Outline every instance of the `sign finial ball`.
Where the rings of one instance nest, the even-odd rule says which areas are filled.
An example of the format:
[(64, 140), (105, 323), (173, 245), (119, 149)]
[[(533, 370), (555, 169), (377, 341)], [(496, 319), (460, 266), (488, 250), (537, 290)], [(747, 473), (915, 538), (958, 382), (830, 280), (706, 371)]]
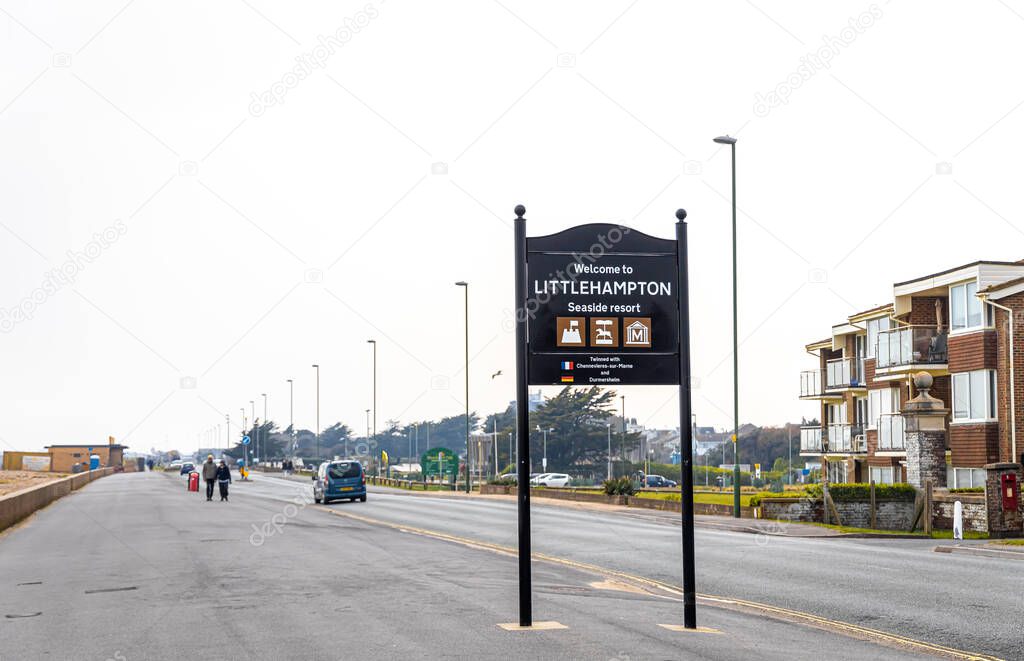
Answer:
[(685, 209), (678, 209), (675, 214), (678, 221), (683, 222), (687, 216), (687, 213)]
[(525, 214), (526, 210), (524, 206), (520, 204), (515, 207), (514, 211), (516, 214), (518, 219), (522, 219)]

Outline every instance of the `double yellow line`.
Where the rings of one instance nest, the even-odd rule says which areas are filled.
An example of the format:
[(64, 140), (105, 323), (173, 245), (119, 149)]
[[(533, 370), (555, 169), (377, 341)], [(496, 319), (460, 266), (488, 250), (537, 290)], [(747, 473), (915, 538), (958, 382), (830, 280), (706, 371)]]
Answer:
[[(698, 600), (704, 604), (759, 614), (787, 621), (801, 623), (864, 640), (965, 661), (1002, 661), (999, 657), (983, 654), (973, 653), (827, 618), (796, 610), (740, 599), (698, 593)], [(325, 507), (317, 507), (329, 513), (365, 523), (454, 543), (469, 547), (516, 557), (519, 552), (514, 548), (402, 524), (398, 524)], [(546, 562), (608, 577), (612, 577), (674, 595), (682, 596), (682, 588), (664, 582), (599, 566), (535, 552), (531, 555), (534, 560)]]

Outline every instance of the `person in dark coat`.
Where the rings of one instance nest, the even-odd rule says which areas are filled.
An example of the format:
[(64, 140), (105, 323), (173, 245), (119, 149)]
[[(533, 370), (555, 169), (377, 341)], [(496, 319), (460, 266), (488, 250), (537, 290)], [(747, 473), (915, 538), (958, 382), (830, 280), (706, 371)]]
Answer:
[(202, 477), (206, 483), (206, 500), (211, 501), (212, 499), (217, 471), (217, 465), (214, 464), (214, 459), (211, 453), (207, 458), (202, 467)]
[(221, 501), (228, 501), (228, 486), (232, 480), (230, 469), (222, 458), (217, 468), (216, 479), (218, 484)]

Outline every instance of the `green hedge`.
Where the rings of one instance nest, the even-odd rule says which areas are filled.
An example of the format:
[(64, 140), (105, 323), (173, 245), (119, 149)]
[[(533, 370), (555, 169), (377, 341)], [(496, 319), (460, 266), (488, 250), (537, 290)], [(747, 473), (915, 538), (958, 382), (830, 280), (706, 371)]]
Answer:
[(821, 497), (820, 489), (814, 494), (811, 488), (818, 485), (809, 485), (808, 488), (802, 491), (777, 492), (763, 493), (757, 493), (751, 496), (750, 501), (750, 506), (755, 507), (760, 506), (762, 498), (781, 499), (789, 499), (796, 500), (806, 498), (816, 499)]
[[(870, 500), (870, 484), (862, 483), (840, 483), (829, 485), (829, 492), (833, 500), (838, 502), (865, 501)], [(916, 489), (910, 484), (875, 484), (875, 500), (913, 501), (916, 497)]]
[(957, 488), (949, 489), (949, 493), (984, 493), (986, 487), (970, 487), (966, 488)]

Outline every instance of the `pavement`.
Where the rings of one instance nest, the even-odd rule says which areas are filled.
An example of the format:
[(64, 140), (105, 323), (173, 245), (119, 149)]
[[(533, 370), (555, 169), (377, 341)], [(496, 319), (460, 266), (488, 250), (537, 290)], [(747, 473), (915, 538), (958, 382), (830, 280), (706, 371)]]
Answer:
[[(390, 659), (394, 658), (595, 659), (739, 658), (790, 659), (808, 656), (850, 659), (894, 659), (951, 656), (945, 648), (847, 630), (822, 617), (811, 627), (797, 616), (762, 613), (750, 606), (702, 597), (698, 624), (718, 632), (676, 632), (658, 625), (681, 623), (681, 604), (672, 590), (680, 566), (663, 542), (670, 533), (678, 553), (678, 529), (652, 521), (537, 505), (534, 512), (535, 550), (566, 561), (534, 561), (534, 611), (537, 621), (556, 621), (568, 628), (542, 631), (506, 631), (497, 625), (517, 620), (516, 558), (501, 547), (515, 542), (514, 507), (495, 501), (426, 499), (374, 491), (366, 503), (309, 504), (308, 488), (287, 480), (257, 475), (251, 483), (234, 482), (230, 503), (211, 502), (185, 490), (182, 478), (153, 472), (114, 475), (65, 497), (0, 536), (0, 660), (34, 658), (226, 658)], [(829, 564), (824, 548), (855, 546), (862, 560), (882, 565), (888, 552), (867, 542), (774, 538), (768, 546), (751, 546), (756, 535), (702, 529), (698, 534), (700, 592), (718, 588), (715, 565), (730, 565), (749, 600), (758, 596), (761, 583), (778, 593), (791, 578), (787, 564), (761, 576), (762, 563), (737, 564), (728, 547), (750, 559), (775, 545), (787, 544), (805, 569), (799, 591), (835, 594), (838, 601), (853, 602), (858, 591), (899, 593), (907, 581), (887, 566), (871, 586), (819, 582), (814, 564)], [(993, 626), (972, 622), (989, 646), (971, 648), (1021, 658), (1020, 596), (1012, 608), (989, 611)], [(988, 573), (997, 573), (1011, 583), (998, 560), (944, 557), (928, 552), (931, 558), (970, 566), (972, 601), (987, 603)], [(943, 607), (940, 586), (931, 586), (937, 597), (903, 613), (895, 629)], [(960, 649), (977, 639), (952, 633)], [(617, 563), (635, 573), (600, 571)], [(843, 580), (842, 562), (830, 568)]]

